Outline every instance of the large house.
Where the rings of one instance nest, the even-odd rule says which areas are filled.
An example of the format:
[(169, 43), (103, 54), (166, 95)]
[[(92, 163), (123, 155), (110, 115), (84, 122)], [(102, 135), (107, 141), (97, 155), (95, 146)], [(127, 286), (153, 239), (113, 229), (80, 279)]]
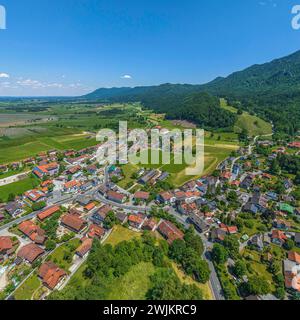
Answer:
[(140, 213), (136, 214), (133, 214), (128, 217), (128, 222), (131, 227), (138, 229), (140, 229), (145, 221), (146, 217), (144, 214)]
[(80, 246), (77, 248), (76, 253), (79, 257), (84, 258), (90, 250), (92, 248), (93, 240), (94, 239), (89, 238), (85, 238)]
[(34, 167), (33, 172), (37, 177), (42, 178), (45, 176), (53, 176), (57, 174), (58, 174), (59, 170), (59, 164), (55, 162), (53, 162), (51, 163), (39, 166)]
[(31, 190), (24, 193), (25, 197), (30, 201), (34, 203), (38, 202), (43, 201), (46, 199), (46, 196), (44, 192), (40, 190), (34, 189), (35, 190)]
[(6, 205), (5, 208), (4, 208), (7, 213), (13, 217), (15, 217), (23, 212), (23, 211), (19, 203), (15, 201), (16, 202), (11, 202)]
[(189, 219), (193, 224), (198, 231), (202, 233), (205, 232), (207, 232), (209, 229), (209, 225), (198, 215), (194, 213), (192, 213), (189, 215)]
[(22, 233), (28, 237), (34, 242), (38, 244), (43, 244), (45, 241), (46, 240), (45, 231), (38, 226), (34, 224), (31, 220), (26, 220), (28, 221), (23, 221), (23, 222), (19, 224), (18, 228)]
[(112, 207), (108, 205), (105, 205), (103, 206), (93, 213), (90, 219), (96, 224), (99, 225), (103, 223), (105, 219), (108, 214), (108, 213), (112, 211)]
[(31, 243), (29, 244), (24, 246), (19, 250), (17, 254), (18, 258), (22, 259), (32, 264), (34, 262), (40, 257), (44, 254), (45, 251), (41, 248), (35, 244)]
[(107, 199), (114, 202), (120, 203), (120, 204), (125, 202), (126, 196), (123, 194), (122, 194), (111, 190), (107, 192)]
[(79, 233), (87, 224), (87, 222), (83, 219), (78, 216), (78, 215), (71, 214), (67, 214), (62, 217), (61, 222), (62, 225), (67, 228), (74, 232)]
[(51, 216), (57, 212), (61, 211), (59, 206), (54, 206), (52, 207), (51, 207), (39, 213), (37, 216), (39, 219), (40, 220), (42, 221), (46, 219)]
[(158, 201), (165, 205), (173, 203), (176, 201), (176, 197), (170, 192), (166, 191), (167, 192), (161, 192), (158, 196)]
[(168, 242), (170, 245), (174, 240), (179, 239), (183, 239), (184, 235), (182, 231), (177, 228), (174, 224), (169, 221), (164, 220), (159, 224), (158, 229), (158, 230)]
[(295, 290), (296, 291), (300, 292), (300, 255), (295, 252), (289, 252), (288, 257), (288, 259), (284, 260), (283, 265), (285, 281), (285, 284), (286, 288)]
[(5, 255), (13, 249), (13, 242), (11, 238), (12, 237), (4, 236), (0, 236), (0, 256), (3, 255)]
[(53, 263), (53, 262), (49, 261), (41, 265), (38, 272), (38, 276), (41, 278), (43, 285), (50, 289), (50, 290), (54, 290), (59, 284), (61, 284), (67, 275), (65, 271), (57, 266)]
[(141, 191), (137, 191), (134, 195), (134, 200), (141, 201), (147, 201), (149, 199), (150, 195), (150, 193), (148, 192)]

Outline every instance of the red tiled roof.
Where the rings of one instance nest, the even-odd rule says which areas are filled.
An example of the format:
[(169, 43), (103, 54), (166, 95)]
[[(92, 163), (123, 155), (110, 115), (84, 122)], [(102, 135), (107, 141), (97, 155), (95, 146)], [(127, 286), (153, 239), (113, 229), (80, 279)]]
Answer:
[(272, 239), (276, 239), (285, 240), (287, 239), (287, 237), (284, 232), (283, 232), (279, 230), (273, 230), (272, 233)]
[(134, 198), (137, 199), (148, 200), (148, 199), (150, 195), (150, 194), (151, 193), (142, 191), (138, 191), (134, 194)]
[(7, 236), (1, 236), (0, 239), (0, 253), (3, 252), (5, 252), (11, 249), (12, 249), (13, 245), (11, 238)]
[(95, 237), (100, 238), (105, 234), (105, 230), (101, 227), (94, 224), (92, 224), (89, 229), (88, 235), (90, 238), (94, 238)]
[(77, 248), (76, 253), (80, 255), (80, 256), (84, 256), (91, 248), (93, 243), (93, 239), (88, 238), (86, 239), (85, 239), (81, 245)]
[(178, 239), (182, 239), (184, 235), (182, 231), (180, 231), (173, 223), (164, 220), (164, 221), (159, 224), (158, 230), (166, 237), (168, 242), (171, 243), (175, 240)]
[(53, 262), (50, 261), (43, 264), (42, 264), (39, 270), (39, 276), (42, 280), (44, 285), (45, 285), (52, 290), (56, 287), (63, 277), (66, 276), (66, 272), (62, 269), (56, 266)]
[(143, 222), (144, 218), (145, 217), (139, 214), (135, 215), (131, 215), (128, 217), (128, 221), (139, 225)]
[(41, 220), (43, 220), (49, 217), (60, 210), (60, 207), (58, 206), (55, 206), (51, 207), (38, 214), (38, 218)]
[(165, 201), (168, 201), (172, 198), (172, 194), (168, 192), (164, 192), (160, 193), (161, 198)]
[(66, 182), (64, 185), (65, 188), (68, 189), (72, 188), (76, 186), (78, 186), (78, 182), (75, 180), (71, 180), (73, 181)]
[(61, 222), (66, 226), (78, 232), (86, 225), (86, 221), (76, 215), (69, 214), (62, 216)]
[(44, 197), (45, 195), (42, 191), (34, 189), (34, 190), (29, 191), (25, 192), (25, 196), (31, 200), (31, 201), (35, 202)]
[(95, 209), (95, 205), (96, 206), (94, 202), (92, 202), (88, 204), (83, 208), (88, 211), (89, 211), (93, 209), (94, 207)]
[(29, 221), (23, 221), (23, 222), (19, 224), (18, 229), (33, 241), (39, 244), (43, 244), (45, 240), (45, 231), (38, 226), (34, 224), (31, 220), (27, 220)]
[(38, 246), (35, 244), (31, 243), (27, 245), (26, 245), (21, 248), (17, 254), (17, 256), (26, 260), (30, 262), (30, 263), (34, 262), (39, 256), (41, 256), (44, 252), (45, 251)]
[(120, 200), (122, 201), (125, 197), (125, 195), (119, 193), (111, 190), (107, 192), (107, 196), (110, 198), (117, 199), (115, 200)]
[(300, 264), (300, 254), (296, 253), (298, 252), (290, 251), (288, 254), (288, 259), (297, 263), (298, 264)]

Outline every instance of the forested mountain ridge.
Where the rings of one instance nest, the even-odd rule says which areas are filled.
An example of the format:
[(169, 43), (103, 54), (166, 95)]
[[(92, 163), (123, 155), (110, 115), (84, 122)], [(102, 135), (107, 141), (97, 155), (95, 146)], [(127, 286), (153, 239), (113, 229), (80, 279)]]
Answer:
[[(203, 95), (201, 99), (191, 97), (200, 92), (206, 92), (217, 97), (224, 97), (235, 107), (255, 113), (267, 120), (273, 122), (277, 131), (295, 135), (300, 128), (300, 50), (290, 55), (261, 65), (254, 65), (244, 70), (236, 72), (225, 78), (219, 77), (209, 83), (202, 85), (176, 84), (165, 84), (157, 86), (126, 88), (99, 89), (83, 98), (112, 102), (121, 102), (140, 101), (146, 106), (158, 112), (166, 113), (169, 118), (177, 117), (187, 119), (194, 118), (198, 124), (214, 128), (231, 126), (235, 121), (234, 116), (222, 111), (213, 99)], [(198, 123), (199, 119), (207, 114), (207, 103), (210, 99), (213, 114), (210, 118), (206, 118)], [(213, 116), (220, 122), (218, 124), (213, 120)], [(192, 101), (192, 105), (187, 104)]]

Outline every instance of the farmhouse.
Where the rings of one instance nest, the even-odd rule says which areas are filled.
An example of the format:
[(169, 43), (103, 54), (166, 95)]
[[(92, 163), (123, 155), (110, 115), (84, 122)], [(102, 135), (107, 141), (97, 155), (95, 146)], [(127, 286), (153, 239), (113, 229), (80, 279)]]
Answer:
[(77, 248), (76, 253), (79, 257), (84, 258), (87, 253), (89, 252), (92, 247), (93, 239), (89, 238), (85, 238), (80, 246)]
[(0, 255), (4, 255), (8, 253), (13, 247), (13, 243), (11, 238), (7, 236), (1, 236), (0, 239)]
[(38, 244), (43, 244), (45, 241), (46, 240), (45, 231), (38, 226), (33, 223), (32, 221), (28, 220), (29, 221), (24, 221), (20, 224), (19, 224), (18, 228), (22, 233), (28, 237), (34, 242)]
[(158, 231), (164, 236), (170, 245), (174, 240), (179, 239), (183, 239), (184, 234), (183, 233), (182, 231), (177, 228), (174, 224), (169, 221), (164, 220), (164, 221), (161, 222), (158, 227)]
[(78, 233), (86, 226), (87, 222), (83, 219), (76, 215), (72, 214), (67, 214), (62, 217), (61, 222), (62, 225), (72, 231)]
[(31, 243), (27, 245), (26, 245), (21, 248), (17, 254), (18, 258), (24, 259), (26, 261), (32, 264), (35, 261), (42, 255), (43, 255), (45, 251), (35, 244)]
[(134, 200), (138, 200), (147, 201), (149, 199), (150, 195), (150, 193), (148, 192), (141, 191), (137, 191), (134, 195)]
[(55, 206), (51, 207), (43, 211), (36, 216), (42, 221), (46, 219), (54, 214), (59, 211), (60, 211), (60, 207), (58, 206)]
[(63, 281), (66, 276), (67, 275), (65, 271), (57, 266), (53, 263), (53, 262), (49, 261), (43, 264), (42, 264), (40, 268), (39, 267), (38, 275), (41, 279), (44, 286), (45, 286), (51, 290), (53, 290)]
[(119, 203), (123, 203), (125, 201), (126, 197), (125, 195), (111, 190), (107, 192), (107, 199), (111, 201), (113, 201)]

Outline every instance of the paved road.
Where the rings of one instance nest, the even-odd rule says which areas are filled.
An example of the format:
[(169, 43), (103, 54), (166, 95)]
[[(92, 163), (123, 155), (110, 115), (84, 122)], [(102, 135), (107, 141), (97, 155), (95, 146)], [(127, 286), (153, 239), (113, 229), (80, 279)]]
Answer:
[[(0, 231), (7, 229), (8, 229), (14, 225), (17, 224), (19, 224), (24, 221), (29, 220), (35, 217), (41, 212), (42, 212), (48, 208), (44, 208), (44, 209), (37, 211), (31, 213), (27, 215), (16, 219), (4, 225), (0, 226)], [(56, 203), (57, 205), (61, 205), (65, 203), (69, 202), (74, 199), (72, 198), (74, 197), (70, 197), (70, 198), (65, 199)]]

